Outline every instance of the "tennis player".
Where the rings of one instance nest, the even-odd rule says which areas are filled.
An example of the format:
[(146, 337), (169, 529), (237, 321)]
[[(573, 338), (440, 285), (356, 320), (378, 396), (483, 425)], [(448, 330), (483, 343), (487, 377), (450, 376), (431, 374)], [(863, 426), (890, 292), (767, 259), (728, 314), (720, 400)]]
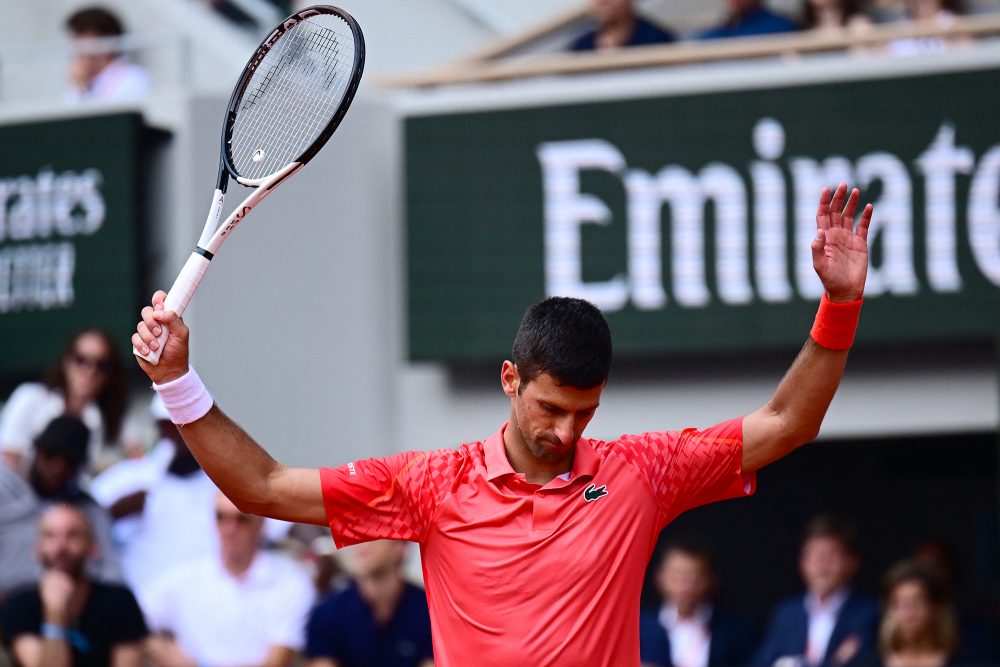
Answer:
[(550, 298), (529, 308), (515, 337), (511, 360), (502, 362), (501, 385), (510, 402), (509, 419), (491, 437), (452, 449), (404, 453), (322, 469), (289, 468), (276, 461), (217, 407), (188, 361), (189, 330), (175, 313), (163, 310), (164, 292), (157, 292), (143, 312), (132, 342), (144, 355), (165, 323), (171, 331), (157, 367), (139, 360), (203, 468), (241, 510), (286, 520), (329, 525), (338, 547), (376, 539), (411, 540), (420, 545), (433, 632), (435, 663), (444, 667), (479, 665), (588, 666), (639, 665), (639, 599), (644, 572), (660, 531), (680, 513), (698, 505), (753, 493), (756, 471), (816, 437), (842, 375), (858, 321), (868, 264), (867, 235), (873, 207), (866, 206), (855, 229), (853, 220), (860, 193), (841, 185), (832, 196), (827, 188), (821, 193), (812, 251), (814, 266), (826, 290), (809, 339), (767, 404), (755, 412), (705, 429), (643, 433), (605, 442), (582, 437), (598, 406), (611, 367), (611, 338), (607, 323), (597, 308), (580, 299)]

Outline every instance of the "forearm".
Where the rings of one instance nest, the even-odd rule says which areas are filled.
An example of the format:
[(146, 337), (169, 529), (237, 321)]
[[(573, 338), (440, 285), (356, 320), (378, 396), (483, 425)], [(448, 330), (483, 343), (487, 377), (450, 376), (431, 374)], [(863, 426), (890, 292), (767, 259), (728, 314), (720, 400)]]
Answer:
[[(848, 350), (833, 350), (822, 347), (810, 338), (800, 352), (770, 400), (759, 410), (744, 419), (744, 470), (749, 472), (760, 468), (784, 456), (817, 436), (824, 418), (838, 387), (844, 371), (848, 354)], [(746, 447), (747, 442), (754, 443), (755, 447)]]
[(201, 466), (222, 492), (244, 511), (254, 512), (268, 505), (271, 476), (279, 470), (280, 466), (251, 436), (219, 409), (217, 405), (213, 405), (207, 414), (193, 422), (179, 427), (179, 432)]

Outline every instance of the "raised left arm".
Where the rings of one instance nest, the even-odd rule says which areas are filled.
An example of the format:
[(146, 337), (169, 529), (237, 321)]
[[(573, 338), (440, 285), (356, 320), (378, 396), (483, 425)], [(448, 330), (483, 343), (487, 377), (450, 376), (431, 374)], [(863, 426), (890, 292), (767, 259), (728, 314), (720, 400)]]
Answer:
[[(823, 419), (840, 382), (847, 359), (849, 342), (844, 343), (835, 336), (829, 340), (810, 337), (768, 403), (743, 419), (743, 471), (751, 472), (779, 459), (817, 436)], [(832, 195), (827, 187), (822, 191), (817, 212), (817, 235), (811, 245), (814, 267), (824, 286), (828, 303), (821, 305), (821, 312), (843, 318), (838, 312), (860, 307), (868, 265), (867, 235), (873, 209), (870, 203), (866, 206), (855, 229), (853, 220), (860, 194), (856, 188), (847, 197), (847, 186), (842, 183)]]

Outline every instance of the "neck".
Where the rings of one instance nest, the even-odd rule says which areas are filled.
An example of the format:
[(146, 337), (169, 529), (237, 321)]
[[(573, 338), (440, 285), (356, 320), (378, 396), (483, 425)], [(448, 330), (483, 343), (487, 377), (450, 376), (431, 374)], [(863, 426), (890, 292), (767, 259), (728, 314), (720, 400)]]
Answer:
[(595, 42), (599, 47), (606, 48), (613, 48), (622, 46), (626, 44), (632, 36), (635, 30), (636, 22), (636, 16), (630, 12), (612, 17), (606, 22), (602, 24), (598, 30)]
[(840, 27), (843, 23), (841, 14), (835, 7), (824, 7), (816, 10), (816, 23), (817, 27)]
[(699, 608), (697, 604), (692, 605), (677, 605), (676, 608), (678, 618), (685, 620), (690, 620), (694, 618)]
[(516, 424), (515, 417), (512, 413), (508, 427), (504, 429), (504, 443), (507, 459), (515, 471), (524, 475), (527, 482), (533, 484), (544, 485), (559, 475), (571, 471), (573, 460), (573, 450), (565, 457), (556, 461), (545, 461), (534, 456), (531, 452), (524, 436), (520, 429)]
[(820, 603), (824, 604), (828, 603), (831, 599), (843, 590), (843, 587), (838, 587), (824, 593), (814, 594), (814, 597), (819, 600)]
[(244, 575), (251, 565), (256, 555), (255, 551), (248, 554), (222, 554), (222, 561), (224, 569), (231, 575), (238, 578)]

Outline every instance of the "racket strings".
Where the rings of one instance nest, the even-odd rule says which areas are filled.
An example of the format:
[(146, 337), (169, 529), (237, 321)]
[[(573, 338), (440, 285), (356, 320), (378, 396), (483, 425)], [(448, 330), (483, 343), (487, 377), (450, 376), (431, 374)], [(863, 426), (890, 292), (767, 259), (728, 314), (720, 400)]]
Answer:
[(321, 15), (299, 23), (281, 37), (264, 58), (252, 77), (238, 106), (229, 147), (233, 165), (241, 177), (259, 179), (275, 172), (296, 159), (320, 136), (343, 101), (354, 65), (354, 35), (347, 23), (337, 16)]

